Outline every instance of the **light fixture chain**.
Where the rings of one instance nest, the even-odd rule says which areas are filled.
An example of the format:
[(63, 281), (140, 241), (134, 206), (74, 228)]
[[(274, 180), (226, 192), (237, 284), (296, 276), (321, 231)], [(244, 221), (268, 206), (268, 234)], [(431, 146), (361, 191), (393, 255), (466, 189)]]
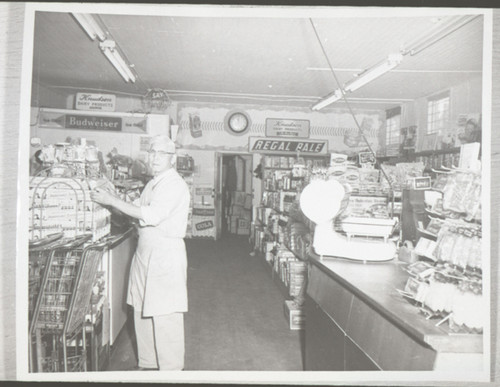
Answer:
[[(377, 159), (376, 155), (368, 141), (361, 126), (358, 121), (351, 106), (341, 85), (339, 80), (329, 59), (325, 49), (322, 43), (319, 35), (312, 19), (310, 18), (310, 22), (312, 26), (316, 36), (319, 44), (327, 61), (331, 71), (334, 77), (338, 87), (341, 91), (342, 97), (347, 106), (350, 113), (353, 118), (356, 125), (360, 134), (368, 148), (370, 152), (374, 157), (376, 161)], [(392, 184), (388, 176), (382, 167), (382, 172), (388, 183), (388, 184), (393, 195), (393, 189)]]

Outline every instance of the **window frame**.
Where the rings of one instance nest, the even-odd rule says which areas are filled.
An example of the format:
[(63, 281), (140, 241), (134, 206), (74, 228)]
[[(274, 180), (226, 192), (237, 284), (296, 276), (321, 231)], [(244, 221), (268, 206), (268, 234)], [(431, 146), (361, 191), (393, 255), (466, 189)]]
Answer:
[[(451, 99), (449, 90), (427, 98), (426, 131), (426, 135), (430, 135), (434, 134), (439, 135), (444, 133), (449, 127), (451, 116)], [(445, 100), (447, 100), (446, 103), (447, 103), (446, 110), (443, 109), (443, 112), (439, 112), (440, 106), (439, 108), (440, 103)], [(440, 116), (444, 111), (443, 117)]]
[[(402, 110), (400, 105), (398, 107), (386, 110), (385, 127), (385, 146), (388, 148), (399, 146), (401, 141), (401, 112)], [(395, 118), (399, 119), (393, 124)]]

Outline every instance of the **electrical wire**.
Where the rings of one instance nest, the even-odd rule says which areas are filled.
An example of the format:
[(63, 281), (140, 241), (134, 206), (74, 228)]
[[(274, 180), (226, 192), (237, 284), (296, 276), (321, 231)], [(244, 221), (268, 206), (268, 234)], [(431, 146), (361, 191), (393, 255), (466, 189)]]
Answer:
[[(342, 95), (342, 97), (351, 115), (352, 116), (360, 134), (368, 148), (370, 152), (374, 157), (377, 161), (377, 157), (366, 137), (362, 128), (357, 119), (339, 80), (331, 63), (328, 56), (326, 51), (321, 41), (320, 37), (312, 19), (309, 18), (311, 24), (317, 38), (318, 42), (327, 61), (330, 68), (332, 74)], [(391, 193), (393, 194), (393, 187), (391, 181), (386, 173), (383, 168), (380, 168), (389, 185)]]

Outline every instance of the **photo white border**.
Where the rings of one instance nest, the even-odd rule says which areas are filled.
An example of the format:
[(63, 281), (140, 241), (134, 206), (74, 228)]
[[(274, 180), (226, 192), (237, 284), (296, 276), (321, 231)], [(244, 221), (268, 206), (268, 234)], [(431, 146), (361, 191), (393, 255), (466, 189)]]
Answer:
[[(27, 208), (29, 183), (28, 166), (30, 123), (30, 111), (35, 11), (72, 12), (81, 12), (104, 13), (130, 15), (191, 16), (214, 17), (260, 17), (279, 18), (378, 17), (419, 16), (461, 14), (482, 14), (484, 19), (483, 58), (483, 98), (482, 102), (483, 132), (482, 142), (483, 150), (483, 203), (488, 203), (483, 209), (483, 263), (490, 269), (490, 256), (491, 236), (490, 231), (491, 135), (491, 90), (492, 54), (492, 9), (458, 8), (412, 8), (358, 7), (256, 6), (138, 4), (26, 3), (22, 67), (19, 147), (18, 214), (17, 252), (16, 307), (17, 379), (28, 381), (118, 381), (135, 382), (204, 383), (287, 384), (310, 385), (362, 384), (395, 385), (402, 383), (417, 384), (443, 382), (465, 383), (490, 382), (491, 336), (491, 327), (489, 323), (484, 328), (484, 371), (475, 373), (430, 371), (324, 372), (301, 371), (297, 372), (224, 371), (140, 372), (114, 372), (54, 373), (28, 373), (28, 324), (27, 320), (28, 242), (28, 217)], [(490, 290), (486, 295), (486, 303), (490, 305), (491, 290), (490, 271), (484, 274), (484, 289)]]

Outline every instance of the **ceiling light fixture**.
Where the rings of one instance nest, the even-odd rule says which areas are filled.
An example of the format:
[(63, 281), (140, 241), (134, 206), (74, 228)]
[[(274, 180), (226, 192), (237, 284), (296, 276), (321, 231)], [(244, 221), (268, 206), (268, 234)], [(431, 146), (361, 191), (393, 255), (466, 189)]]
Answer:
[(344, 88), (345, 91), (353, 92), (363, 86), (393, 69), (399, 65), (403, 59), (403, 55), (398, 53), (389, 55), (387, 59), (379, 64), (359, 74), (357, 78), (347, 84)]
[(103, 53), (123, 78), (126, 82), (130, 82), (134, 83), (136, 81), (136, 77), (131, 70), (130, 66), (125, 60), (119, 51), (115, 41), (107, 39), (109, 40), (105, 40), (99, 44), (100, 48)]
[(90, 38), (91, 40), (95, 40), (97, 37), (100, 41), (104, 41), (106, 38), (106, 34), (98, 23), (91, 14), (77, 13), (72, 13), (73, 16), (84, 30)]
[(312, 110), (319, 110), (341, 99), (342, 97), (342, 92), (340, 89), (336, 89), (334, 93), (327, 97), (323, 99), (319, 102), (312, 106)]

